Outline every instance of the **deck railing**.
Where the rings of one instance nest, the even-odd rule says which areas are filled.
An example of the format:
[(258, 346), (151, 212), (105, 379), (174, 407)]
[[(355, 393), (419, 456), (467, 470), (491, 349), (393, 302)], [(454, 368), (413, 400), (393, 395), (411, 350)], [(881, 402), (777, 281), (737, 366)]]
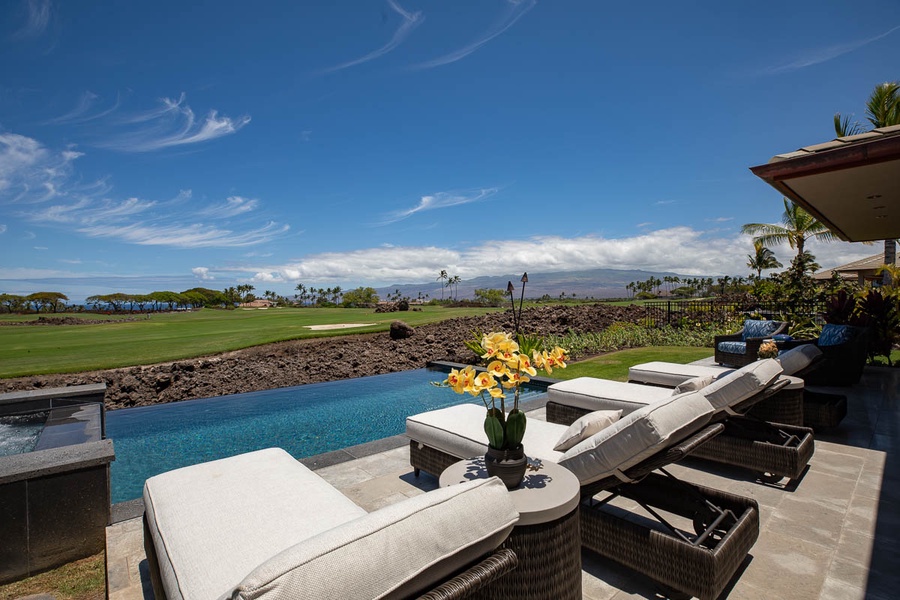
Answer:
[(714, 300), (665, 301), (648, 302), (644, 305), (647, 311), (647, 325), (656, 326), (688, 326), (699, 323), (722, 323), (732, 320), (744, 318), (759, 317), (772, 320), (784, 320), (786, 315), (802, 316), (811, 320), (820, 325), (824, 323), (822, 316), (824, 309), (823, 302), (790, 303), (784, 302), (756, 302), (752, 303)]

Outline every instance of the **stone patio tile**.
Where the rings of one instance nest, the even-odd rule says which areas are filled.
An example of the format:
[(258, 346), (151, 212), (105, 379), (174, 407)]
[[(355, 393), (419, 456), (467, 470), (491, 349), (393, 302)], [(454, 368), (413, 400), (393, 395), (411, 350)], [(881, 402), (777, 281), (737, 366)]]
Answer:
[(353, 485), (356, 485), (374, 478), (372, 474), (356, 466), (354, 462), (350, 462), (323, 468), (315, 472), (333, 486), (339, 489)]
[(797, 491), (792, 497), (796, 498), (807, 499), (824, 504), (830, 507), (846, 511), (857, 487), (857, 478), (849, 479), (814, 471), (809, 471), (797, 487)]
[(868, 569), (871, 559), (874, 542), (874, 537), (860, 532), (844, 530), (836, 547), (834, 552), (835, 556), (845, 561), (852, 562)]
[(380, 454), (361, 458), (354, 461), (354, 466), (365, 471), (375, 477), (379, 477), (405, 469), (412, 470), (409, 460), (409, 451), (408, 447), (403, 447)]
[(866, 460), (864, 456), (857, 456), (820, 447), (816, 451), (810, 462), (810, 470), (827, 474), (843, 478), (852, 481), (856, 481), (864, 468)]
[(751, 551), (753, 559), (741, 577), (739, 585), (748, 584), (763, 590), (771, 590), (775, 593), (790, 593), (787, 597), (795, 599), (806, 598), (810, 599), (817, 598), (823, 585), (832, 554), (832, 550), (824, 546), (778, 533), (769, 529), (759, 539)]
[(785, 498), (774, 511), (766, 525), (766, 532), (770, 531), (829, 547), (838, 542), (842, 531), (845, 511), (830, 507), (821, 502), (791, 498)]

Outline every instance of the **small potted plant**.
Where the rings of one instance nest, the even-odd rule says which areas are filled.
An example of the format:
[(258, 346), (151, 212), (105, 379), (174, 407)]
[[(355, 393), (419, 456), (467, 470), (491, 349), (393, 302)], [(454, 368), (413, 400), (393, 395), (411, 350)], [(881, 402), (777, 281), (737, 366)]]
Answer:
[[(449, 387), (458, 393), (466, 393), (481, 397), (487, 411), (484, 424), (484, 428), (488, 441), (488, 450), (485, 456), (486, 469), (490, 475), (496, 475), (512, 490), (522, 482), (527, 463), (522, 442), (527, 425), (526, 414), (519, 409), (520, 387), (541, 369), (552, 375), (553, 368), (565, 368), (567, 358), (565, 349), (557, 347), (548, 352), (543, 349), (543, 341), (540, 337), (502, 332), (492, 332), (466, 342), (466, 346), (487, 362), (486, 370), (478, 370), (472, 366), (452, 370), (444, 381), (437, 385)], [(506, 414), (506, 393), (513, 393), (512, 409)], [(528, 280), (526, 275), (523, 278), (523, 284)], [(519, 323), (519, 317), (515, 317), (515, 323)]]
[(762, 342), (758, 350), (758, 358), (760, 359), (771, 358), (776, 358), (779, 354), (779, 350), (774, 340), (770, 339)]

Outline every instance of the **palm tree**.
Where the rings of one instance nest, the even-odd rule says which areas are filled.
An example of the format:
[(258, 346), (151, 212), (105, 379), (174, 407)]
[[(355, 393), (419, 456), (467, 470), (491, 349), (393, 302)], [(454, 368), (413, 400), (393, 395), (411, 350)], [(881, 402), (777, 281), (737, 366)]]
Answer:
[(784, 204), (785, 210), (782, 216), (782, 225), (761, 223), (752, 223), (743, 225), (741, 229), (742, 233), (756, 236), (753, 239), (754, 243), (759, 242), (765, 245), (775, 245), (787, 242), (791, 248), (796, 249), (798, 257), (804, 253), (806, 240), (813, 239), (829, 242), (838, 238), (831, 231), (803, 208), (784, 197)]
[(752, 270), (756, 270), (758, 278), (761, 278), (761, 270), (780, 268), (784, 266), (776, 259), (775, 254), (760, 241), (754, 241), (754, 254), (748, 256), (748, 261), (747, 266)]
[(442, 269), (440, 272), (439, 276), (437, 279), (438, 281), (442, 281), (441, 294), (441, 300), (443, 300), (443, 286), (444, 288), (443, 280), (448, 279), (448, 274), (446, 270)]
[(453, 276), (448, 279), (448, 286), (453, 285), (455, 288), (455, 298), (458, 302), (458, 283), (461, 282), (461, 278), (458, 274)]
[[(866, 110), (867, 118), (874, 128), (886, 127), (900, 124), (900, 82), (886, 82), (876, 86), (866, 104)], [(843, 117), (837, 112), (834, 116), (834, 126), (837, 137), (843, 137), (862, 133), (866, 130), (857, 122), (851, 125), (849, 116)]]
[[(867, 118), (874, 128), (886, 127), (900, 124), (900, 82), (886, 82), (876, 86), (866, 104), (866, 110)], [(850, 126), (850, 115), (842, 119), (840, 113), (835, 113), (834, 118), (834, 126), (836, 134), (840, 137), (859, 134), (865, 131), (858, 122)], [(894, 256), (896, 240), (884, 240), (884, 249), (885, 261), (890, 256)], [(891, 284), (890, 273), (886, 270), (883, 275), (885, 285)]]

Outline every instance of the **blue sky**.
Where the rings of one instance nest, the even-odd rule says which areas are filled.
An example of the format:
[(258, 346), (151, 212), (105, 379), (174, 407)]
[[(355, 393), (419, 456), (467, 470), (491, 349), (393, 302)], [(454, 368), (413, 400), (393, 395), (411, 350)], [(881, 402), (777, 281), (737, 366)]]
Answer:
[[(864, 102), (877, 83), (900, 79), (900, 4), (895, 0), (720, 3), (497, 0), (233, 1), (78, 2), (7, 0), (0, 10), (0, 292), (64, 291), (74, 299), (97, 293), (180, 290), (199, 285), (219, 289), (242, 282), (287, 295), (296, 285), (349, 287), (432, 281), (442, 268), (465, 279), (481, 275), (604, 268), (633, 268), (693, 274), (745, 274), (751, 240), (738, 232), (744, 222), (777, 222), (783, 208), (780, 195), (747, 170), (774, 155), (834, 138), (832, 116), (839, 111), (864, 123)], [(811, 248), (825, 267), (879, 252), (880, 247), (841, 243)], [(784, 263), (792, 251), (774, 248)]]

